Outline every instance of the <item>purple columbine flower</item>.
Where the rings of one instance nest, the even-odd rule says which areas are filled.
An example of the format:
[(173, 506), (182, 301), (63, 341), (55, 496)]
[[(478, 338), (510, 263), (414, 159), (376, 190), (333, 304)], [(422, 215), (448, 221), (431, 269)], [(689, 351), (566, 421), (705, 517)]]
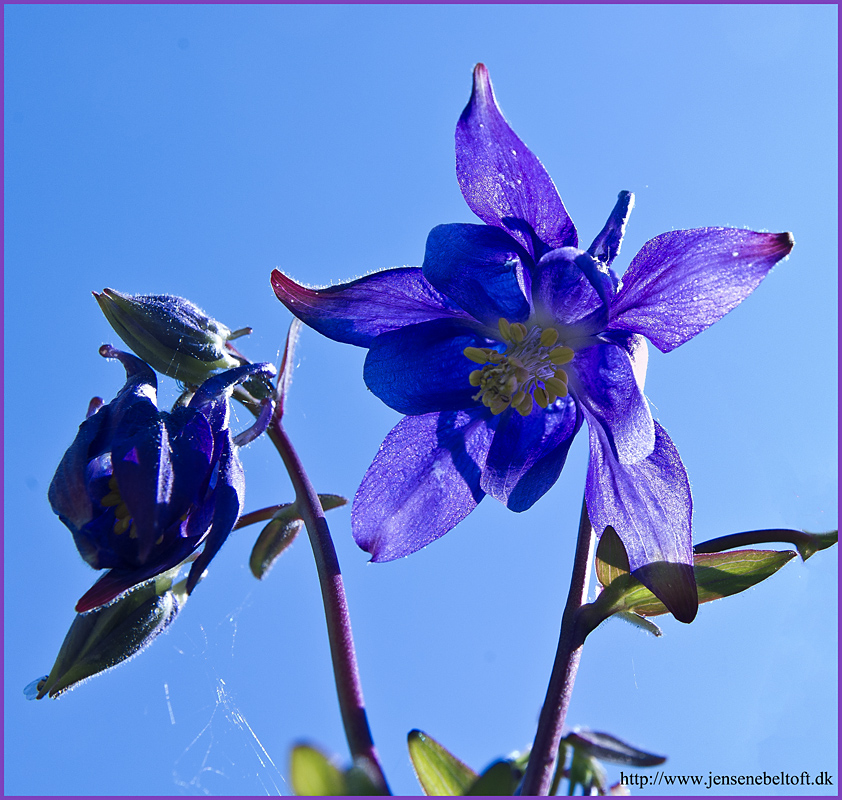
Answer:
[(112, 402), (104, 405), (97, 401), (59, 465), (47, 494), (54, 512), (71, 531), (80, 554), (93, 568), (110, 570), (79, 600), (75, 610), (82, 613), (107, 603), (128, 590), (182, 563), (201, 546), (205, 545), (190, 569), (186, 590), (190, 593), (234, 526), (241, 511), (244, 492), (244, 473), (236, 448), (263, 432), (272, 413), (269, 402), (254, 427), (233, 438), (229, 426), (229, 396), (234, 386), (255, 375), (272, 376), (275, 371), (271, 364), (251, 364), (230, 369), (206, 380), (185, 406), (179, 406), (171, 413), (159, 412), (156, 403), (157, 379), (151, 368), (141, 359), (105, 344), (99, 351), (104, 357), (119, 359), (127, 371), (127, 382)]
[(333, 339), (369, 348), (363, 379), (376, 396), (407, 416), (388, 434), (355, 496), (352, 517), (354, 539), (379, 562), (412, 554), (453, 528), (488, 493), (518, 512), (531, 507), (557, 480), (576, 432), (586, 420), (591, 441), (585, 496), (590, 519), (599, 534), (611, 524), (627, 548), (631, 570), (684, 622), (695, 617), (697, 601), (692, 569), (691, 498), (686, 472), (671, 439), (653, 418), (643, 392), (648, 340), (667, 353), (711, 325), (744, 300), (793, 245), (792, 235), (716, 227), (668, 232), (645, 243), (620, 280), (610, 267), (619, 250), (634, 196), (623, 191), (605, 226), (587, 250), (579, 249), (576, 230), (546, 169), (510, 128), (496, 102), (485, 66), (475, 67), (473, 93), (456, 129), (457, 176), (467, 204), (485, 224), (442, 224), (429, 233), (423, 267), (388, 269), (345, 284), (322, 289), (305, 288), (276, 270), (271, 279), (277, 296), (300, 320)]

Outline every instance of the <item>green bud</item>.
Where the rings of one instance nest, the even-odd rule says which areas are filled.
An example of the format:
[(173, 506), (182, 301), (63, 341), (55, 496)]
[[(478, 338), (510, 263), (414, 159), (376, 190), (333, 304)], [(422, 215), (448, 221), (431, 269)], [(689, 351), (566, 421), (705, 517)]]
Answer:
[(232, 332), (228, 327), (208, 316), (190, 301), (170, 295), (125, 295), (107, 288), (101, 294), (93, 293), (109, 322), (120, 337), (135, 353), (157, 371), (187, 384), (199, 385), (217, 370), (239, 366), (241, 362), (226, 349), (226, 342), (250, 332), (250, 328)]
[[(292, 543), (304, 525), (296, 502), (279, 506), (273, 516), (261, 532), (253, 548), (250, 558), (250, 569), (256, 578), (261, 579), (266, 575), (277, 559)], [(344, 505), (348, 502), (346, 498), (331, 494), (318, 494), (319, 499), (324, 512)]]
[(250, 557), (250, 569), (256, 578), (261, 579), (266, 575), (276, 560), (287, 547), (293, 542), (303, 525), (303, 521), (298, 517), (299, 513), (295, 504), (288, 504), (278, 511), (261, 532), (255, 544)]
[(173, 621), (187, 599), (186, 580), (172, 586), (180, 567), (176, 567), (131, 591), (110, 604), (84, 614), (77, 615), (66, 636), (54, 665), (49, 675), (30, 684), (24, 692), (31, 699), (41, 699), (45, 696), (55, 697), (94, 675), (103, 672), (132, 657), (141, 651)]

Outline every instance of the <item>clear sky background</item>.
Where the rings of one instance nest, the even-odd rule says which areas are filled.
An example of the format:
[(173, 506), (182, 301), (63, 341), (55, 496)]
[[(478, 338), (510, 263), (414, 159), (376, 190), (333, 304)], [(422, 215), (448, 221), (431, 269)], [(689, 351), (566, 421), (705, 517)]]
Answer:
[[(470, 94), (472, 65), (485, 61), (508, 121), (548, 168), (586, 244), (599, 232), (620, 190), (633, 190), (638, 200), (616, 268), (622, 271), (645, 241), (667, 230), (717, 225), (795, 232), (796, 248), (745, 303), (714, 327), (666, 357), (652, 349), (646, 391), (685, 462), (694, 492), (696, 541), (756, 527), (831, 529), (837, 526), (837, 310), (836, 6), (576, 6), (5, 6), (5, 791), (33, 795), (288, 794), (290, 745), (304, 739), (348, 760), (333, 685), (318, 584), (309, 544), (303, 535), (261, 584), (246, 566), (259, 525), (233, 534), (170, 632), (134, 660), (54, 701), (27, 702), (22, 687), (49, 671), (81, 595), (96, 579), (45, 500), (48, 485), (94, 394), (110, 399), (123, 384), (123, 370), (96, 353), (103, 341), (118, 344), (90, 291), (182, 294), (231, 327), (255, 328), (240, 347), (253, 360), (276, 360), (291, 317), (270, 291), (269, 274), (277, 266), (303, 282), (324, 285), (392, 266), (421, 264), (427, 232), (439, 223), (476, 221), (459, 193), (454, 170), (453, 128)], [(559, 483), (528, 513), (515, 515), (490, 498), (450, 534), (409, 559), (372, 566), (351, 539), (348, 508), (329, 513), (349, 600), (371, 726), (394, 792), (418, 793), (407, 756), (406, 733), (420, 727), (476, 768), (531, 743), (550, 672), (570, 570), (587, 460), (587, 436), (579, 436)], [(664, 618), (661, 640), (613, 620), (596, 632), (586, 645), (567, 723), (608, 732), (666, 756), (671, 774), (837, 773), (837, 550), (789, 565), (766, 584), (735, 598), (704, 606), (691, 627)], [(286, 417), (288, 429), (318, 490), (351, 497), (380, 443), (400, 417), (367, 391), (361, 378), (364, 351), (304, 331)], [(248, 510), (292, 499), (290, 484), (270, 443), (260, 440), (244, 451)], [(172, 403), (176, 384), (161, 379), (161, 400)], [(234, 428), (250, 424), (239, 410)]]

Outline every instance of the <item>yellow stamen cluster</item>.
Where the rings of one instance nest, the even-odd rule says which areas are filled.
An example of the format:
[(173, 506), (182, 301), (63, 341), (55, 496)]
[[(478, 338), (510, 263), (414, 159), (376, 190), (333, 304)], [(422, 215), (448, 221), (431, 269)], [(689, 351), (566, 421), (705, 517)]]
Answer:
[(115, 507), (115, 514), (116, 520), (114, 526), (114, 533), (118, 535), (122, 534), (129, 529), (129, 536), (133, 539), (137, 538), (138, 534), (137, 527), (132, 518), (129, 510), (121, 496), (117, 482), (116, 477), (112, 474), (108, 484), (110, 490), (108, 494), (104, 496), (100, 502), (102, 506), (109, 507)]
[(511, 406), (523, 416), (531, 414), (534, 403), (545, 409), (558, 398), (568, 395), (568, 375), (561, 367), (574, 359), (574, 351), (568, 346), (557, 346), (559, 332), (554, 327), (542, 328), (534, 326), (529, 329), (522, 323), (510, 323), (501, 317), (498, 324), (501, 336), (507, 347), (504, 354), (490, 348), (467, 347), (463, 352), (471, 361), (484, 366), (469, 373), (470, 385), (480, 388), (474, 399), (479, 400), (497, 416)]

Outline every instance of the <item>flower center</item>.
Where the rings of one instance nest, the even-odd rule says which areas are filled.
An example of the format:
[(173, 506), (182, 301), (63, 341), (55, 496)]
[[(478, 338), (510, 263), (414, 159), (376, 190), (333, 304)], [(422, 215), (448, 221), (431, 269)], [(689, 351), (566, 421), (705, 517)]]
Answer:
[(554, 327), (541, 328), (535, 325), (528, 329), (523, 323), (510, 323), (502, 317), (498, 323), (502, 339), (508, 345), (504, 354), (490, 348), (467, 347), (463, 352), (471, 361), (485, 366), (469, 373), (470, 384), (480, 389), (473, 399), (481, 401), (496, 416), (511, 406), (523, 416), (529, 416), (536, 402), (542, 409), (568, 394), (568, 376), (562, 366), (574, 360), (574, 350), (567, 346), (558, 346), (559, 332)]
[(118, 535), (122, 534), (129, 530), (129, 536), (134, 539), (138, 537), (137, 527), (132, 518), (129, 510), (120, 493), (116, 477), (112, 474), (108, 481), (109, 493), (102, 498), (100, 502), (102, 506), (109, 507), (114, 507), (115, 518), (114, 533)]

